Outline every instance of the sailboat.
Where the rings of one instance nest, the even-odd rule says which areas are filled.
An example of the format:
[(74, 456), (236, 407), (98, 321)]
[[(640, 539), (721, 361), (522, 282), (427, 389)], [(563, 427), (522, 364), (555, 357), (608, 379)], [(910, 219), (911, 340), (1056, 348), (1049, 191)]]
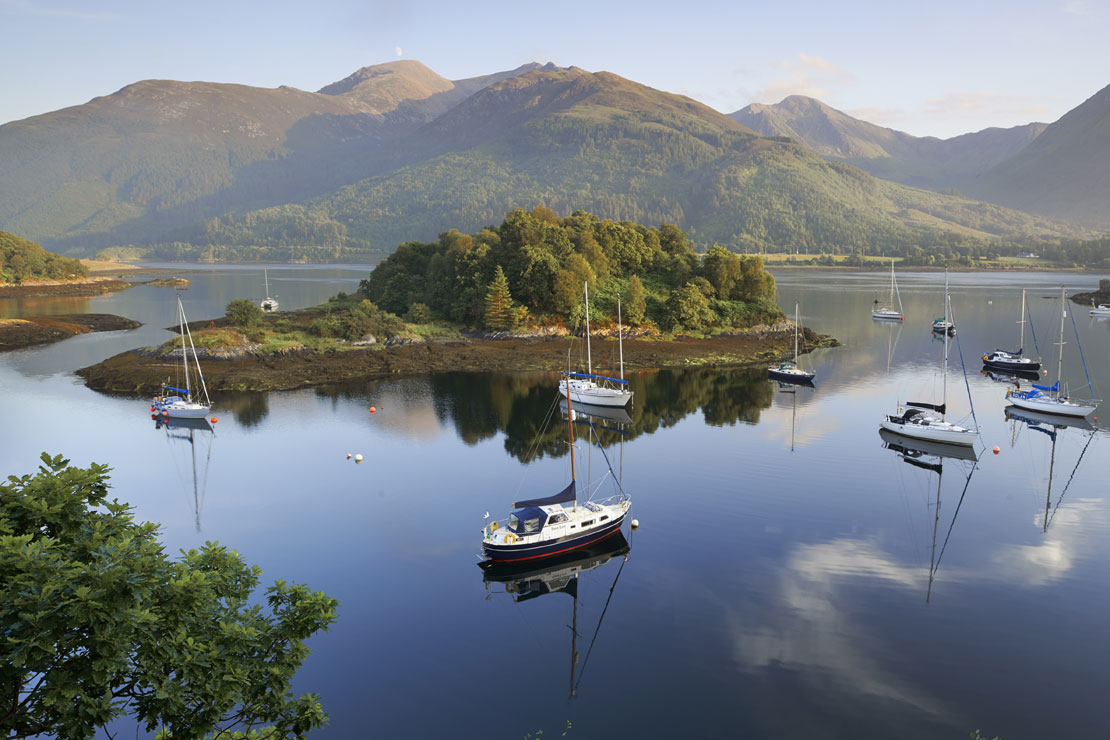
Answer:
[[(972, 477), (977, 467), (978, 458), (971, 448), (914, 439), (908, 439), (901, 435), (882, 429), (880, 435), (884, 443), (884, 447), (898, 453), (904, 462), (914, 467), (934, 472), (938, 475), (934, 513), (934, 524), (926, 601), (930, 600), (932, 586)], [(972, 463), (939, 554), (937, 552), (944, 458), (968, 461)], [(936, 462), (930, 461), (927, 457), (936, 458)]]
[[(1026, 292), (1023, 288), (1022, 295), (1022, 307), (1021, 312), (1019, 349), (1012, 352), (997, 350), (981, 357), (985, 368), (1010, 372), (1030, 374), (1034, 377), (1039, 377), (1040, 363), (1023, 356), (1024, 344), (1024, 326), (1026, 322), (1025, 314), (1027, 305), (1026, 300)], [(1036, 341), (1034, 328), (1034, 343)], [(1030, 320), (1031, 329), (1033, 328)]]
[(1100, 304), (1096, 306), (1092, 300), (1091, 308), (1089, 311), (1089, 315), (1093, 317), (1102, 318), (1110, 317), (1110, 305), (1106, 304)]
[[(897, 291), (897, 287), (894, 270), (894, 261), (892, 258), (891, 269), (891, 281), (890, 294), (887, 305), (883, 307), (872, 310), (872, 318), (881, 320), (904, 321), (904, 316), (900, 296), (900, 292)], [(898, 309), (893, 308), (896, 294), (897, 295)]]
[[(629, 558), (630, 545), (619, 531), (616, 535), (605, 542), (568, 555), (546, 561), (540, 565), (533, 564), (521, 566), (503, 565), (485, 568), (483, 580), (489, 593), (487, 599), (495, 593), (490, 586), (500, 585), (505, 593), (511, 596), (515, 603), (523, 603), (549, 594), (564, 593), (572, 597), (571, 644), (569, 696), (575, 697), (610, 602), (623, 569)], [(581, 574), (602, 567), (618, 556), (623, 559), (615, 575), (585, 656), (579, 669), (578, 634), (578, 596)]]
[[(158, 416), (172, 418), (206, 418), (211, 408), (211, 404), (189, 327), (186, 320), (180, 296), (178, 296), (179, 333), (181, 338), (181, 370), (184, 377), (184, 389), (162, 384), (161, 392), (153, 400), (151, 411)], [(193, 398), (193, 387), (191, 381), (190, 354), (203, 397), (203, 404)], [(184, 397), (177, 395), (168, 395), (169, 392), (184, 394)]]
[[(1066, 289), (1061, 287), (1061, 314), (1057, 379), (1054, 385), (1048, 386), (1033, 384), (1030, 390), (1024, 391), (1017, 388), (1007, 391), (1006, 397), (1012, 405), (1028, 410), (1068, 416), (1085, 417), (1097, 410), (1098, 401), (1094, 399), (1089, 402), (1076, 402), (1069, 399), (1067, 392), (1063, 385), (1062, 364), (1064, 341), (1064, 320), (1067, 314)], [(1088, 383), (1093, 396), (1093, 392), (1088, 375)], [(1080, 340), (1076, 329), (1076, 341)], [(1080, 352), (1082, 357), (1082, 348), (1080, 344)]]
[(597, 544), (618, 534), (631, 506), (631, 499), (623, 490), (620, 480), (609, 465), (609, 474), (613, 474), (619, 493), (599, 502), (587, 500), (580, 507), (577, 501), (577, 485), (575, 469), (574, 428), (575, 417), (568, 385), (564, 384), (567, 395), (570, 451), (571, 481), (562, 491), (547, 497), (518, 501), (513, 504), (513, 510), (505, 521), (493, 521), (483, 529), (482, 547), (488, 564), (521, 563), (564, 554)]
[(260, 304), (261, 309), (265, 312), (272, 312), (277, 311), (279, 305), (277, 300), (270, 297), (268, 282), (268, 271), (264, 269), (264, 276), (266, 297)]
[(771, 379), (781, 382), (800, 384), (811, 384), (815, 376), (815, 372), (807, 372), (798, 367), (798, 338), (799, 332), (798, 305), (796, 302), (795, 313), (794, 361), (784, 361), (775, 366), (768, 368), (768, 374)]
[[(950, 444), (970, 446), (978, 439), (978, 429), (968, 429), (945, 420), (949, 340), (946, 332), (944, 336), (943, 387), (942, 403), (938, 404), (908, 401), (905, 408), (899, 406), (897, 415), (888, 415), (880, 424), (881, 428), (898, 434), (916, 439)], [(950, 301), (946, 277), (945, 294), (945, 320), (951, 316)], [(926, 409), (939, 412), (939, 417), (926, 413)], [(969, 404), (971, 399), (969, 390)]]
[[(566, 377), (562, 384), (563, 388), (570, 399), (582, 404), (623, 407), (627, 405), (633, 394), (627, 388), (628, 382), (624, 379), (623, 364), (623, 334), (620, 311), (620, 298), (618, 294), (618, 339), (620, 354), (620, 378), (614, 378), (593, 374), (590, 338), (588, 288), (588, 281), (585, 285), (587, 363), (587, 373), (563, 373)], [(616, 386), (600, 384), (599, 380)]]
[[(950, 316), (943, 316), (934, 319), (932, 323), (932, 331), (937, 334), (944, 333), (953, 334), (955, 330), (954, 324)], [(946, 268), (945, 271), (946, 293), (947, 293), (948, 272)]]

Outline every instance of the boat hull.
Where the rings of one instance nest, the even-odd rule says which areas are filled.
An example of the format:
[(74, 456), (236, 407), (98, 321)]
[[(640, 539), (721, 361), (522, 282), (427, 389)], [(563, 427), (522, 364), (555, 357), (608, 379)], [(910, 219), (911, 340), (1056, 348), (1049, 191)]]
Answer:
[(494, 563), (519, 563), (557, 556), (592, 546), (604, 541), (620, 532), (621, 526), (627, 515), (626, 511), (612, 521), (596, 528), (578, 534), (574, 536), (551, 542), (508, 544), (483, 544), (483, 550), (488, 559)]
[(1031, 374), (1036, 375), (1040, 369), (1040, 362), (1027, 362), (1000, 360), (989, 360), (983, 357), (983, 366), (988, 369)]
[[(631, 391), (603, 387), (585, 388), (572, 383), (569, 389), (569, 394), (572, 402), (593, 406), (622, 407), (627, 406), (632, 397)], [(567, 391), (565, 381), (560, 387), (565, 397)]]
[(900, 322), (904, 320), (904, 316), (901, 314), (893, 312), (880, 311), (878, 312), (872, 312), (872, 318), (876, 320), (889, 321), (895, 321)]
[(196, 404), (188, 404), (183, 406), (173, 406), (163, 407), (158, 410), (166, 412), (164, 415), (171, 418), (188, 419), (205, 419), (210, 411), (210, 407)]
[(769, 378), (779, 382), (803, 385), (812, 385), (816, 373), (808, 373), (800, 372), (796, 373), (784, 372), (774, 368), (768, 368), (768, 374)]
[(1063, 402), (1048, 396), (1036, 398), (1025, 398), (1008, 392), (1007, 399), (1010, 404), (1022, 409), (1060, 416), (1075, 417), (1086, 417), (1094, 413), (1097, 409), (1097, 405)]
[(978, 433), (972, 430), (958, 430), (932, 427), (927, 425), (908, 423), (898, 423), (887, 419), (880, 422), (880, 429), (889, 431), (902, 436), (920, 440), (951, 445), (972, 446), (978, 438)]

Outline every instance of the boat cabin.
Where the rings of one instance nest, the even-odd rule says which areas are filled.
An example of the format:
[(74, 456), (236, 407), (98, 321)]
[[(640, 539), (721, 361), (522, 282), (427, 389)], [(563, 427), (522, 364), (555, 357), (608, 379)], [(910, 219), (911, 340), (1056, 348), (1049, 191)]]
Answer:
[(560, 505), (547, 505), (545, 506), (530, 506), (515, 511), (510, 514), (508, 520), (508, 529), (519, 536), (538, 534), (548, 525), (565, 524), (569, 519), (564, 507)]

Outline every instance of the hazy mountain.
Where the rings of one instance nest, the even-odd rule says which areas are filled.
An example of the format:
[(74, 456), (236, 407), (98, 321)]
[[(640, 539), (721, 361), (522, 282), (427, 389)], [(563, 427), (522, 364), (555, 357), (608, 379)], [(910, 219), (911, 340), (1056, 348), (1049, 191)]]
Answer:
[(239, 257), (255, 246), (368, 244), (387, 253), (401, 240), (433, 238), (447, 227), (470, 231), (500, 220), (509, 208), (544, 203), (559, 213), (584, 208), (607, 218), (678, 224), (703, 243), (718, 242), (736, 247), (785, 246), (811, 249), (947, 243), (957, 239), (1061, 234), (1062, 226), (1003, 208), (881, 181), (843, 163), (826, 161), (793, 140), (765, 137), (690, 98), (662, 92), (608, 73), (534, 65), (467, 80), (448, 81), (415, 61), (369, 66), (317, 92), (198, 82), (144, 81), (79, 106), (0, 126), (0, 227), (64, 249), (95, 249), (106, 245), (180, 241), (200, 245), (240, 245)]
[(431, 119), (486, 84), (538, 67), (532, 64), (510, 72), (451, 82), (412, 60), (367, 67), (315, 94), (287, 87), (267, 89), (230, 84), (152, 80), (139, 82), (81, 105), (0, 126), (0, 227), (41, 240), (71, 238), (122, 230), (118, 237), (140, 240), (224, 210), (296, 201), (364, 176), (358, 164), (376, 151), (382, 142)]
[(1107, 86), (1049, 126), (1031, 143), (1014, 156), (999, 164), (979, 178), (962, 186), (965, 191), (995, 202), (1060, 219), (1089, 223), (1104, 228), (1110, 227), (1110, 86)]
[(1048, 124), (1035, 123), (1009, 128), (992, 128), (947, 139), (919, 137), (859, 120), (812, 98), (795, 94), (774, 105), (754, 104), (730, 114), (733, 119), (765, 135), (793, 137), (823, 157), (840, 160), (861, 168), (880, 178), (931, 189), (959, 187), (1020, 151), (1043, 131)]
[(765, 244), (813, 248), (937, 242), (947, 232), (961, 238), (1058, 233), (1058, 226), (1007, 209), (876, 180), (860, 170), (824, 160), (793, 141), (758, 136), (730, 118), (688, 98), (655, 90), (609, 73), (592, 73), (575, 68), (537, 70), (488, 86), (394, 146), (404, 154), (404, 164), (310, 203), (345, 225), (351, 235), (391, 247), (404, 239), (429, 239), (449, 228), (470, 231), (499, 220), (508, 209), (543, 203), (562, 214), (581, 208), (608, 218), (679, 224), (702, 243), (718, 242), (736, 247), (752, 247)]

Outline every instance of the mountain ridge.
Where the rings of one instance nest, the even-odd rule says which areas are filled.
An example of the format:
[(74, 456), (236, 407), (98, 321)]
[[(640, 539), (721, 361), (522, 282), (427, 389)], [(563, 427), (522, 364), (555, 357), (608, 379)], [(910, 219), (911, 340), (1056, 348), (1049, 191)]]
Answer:
[(857, 168), (824, 160), (790, 139), (761, 136), (735, 119), (687, 97), (654, 89), (611, 73), (534, 63), (485, 76), (450, 81), (413, 60), (364, 67), (314, 93), (290, 87), (260, 88), (224, 83), (145, 80), (78, 106), (0, 126), (0, 227), (67, 249), (86, 251), (109, 245), (184, 242), (200, 245), (371, 245), (383, 253), (405, 239), (433, 237), (442, 228), (476, 229), (514, 208), (544, 203), (559, 211), (590, 210), (605, 218), (677, 223), (703, 243), (716, 241), (736, 247), (874, 248), (885, 240), (934, 244), (956, 239), (1032, 238), (1070, 233), (1066, 226), (962, 198), (934, 194), (876, 180)]

